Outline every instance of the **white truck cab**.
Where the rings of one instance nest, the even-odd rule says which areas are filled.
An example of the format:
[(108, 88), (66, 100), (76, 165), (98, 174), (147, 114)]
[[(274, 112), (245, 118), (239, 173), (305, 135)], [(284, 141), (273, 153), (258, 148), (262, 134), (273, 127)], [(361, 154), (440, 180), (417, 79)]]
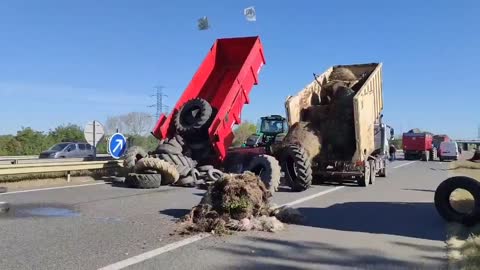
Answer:
[(440, 147), (440, 159), (441, 161), (448, 160), (458, 160), (459, 156), (458, 144), (457, 143), (453, 141), (448, 141), (450, 142), (441, 142)]

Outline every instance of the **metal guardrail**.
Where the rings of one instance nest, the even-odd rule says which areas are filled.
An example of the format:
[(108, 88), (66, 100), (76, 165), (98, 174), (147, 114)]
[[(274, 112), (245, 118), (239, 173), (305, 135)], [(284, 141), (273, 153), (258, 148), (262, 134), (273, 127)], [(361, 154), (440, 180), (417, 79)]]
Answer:
[(23, 164), (0, 165), (0, 176), (14, 175), (25, 174), (42, 173), (61, 172), (67, 172), (67, 181), (70, 181), (70, 172), (73, 171), (91, 170), (102, 169), (107, 169), (118, 168), (123, 167), (123, 160), (109, 160), (107, 161), (83, 161), (77, 162), (45, 163)]
[[(13, 164), (23, 164), (44, 163), (48, 163), (55, 162), (59, 163), (61, 162), (86, 161), (92, 161), (93, 158), (89, 157), (83, 158), (61, 158), (56, 159), (50, 158), (43, 158), (41, 159), (37, 157), (39, 156), (21, 156), (15, 157), (11, 156), (13, 157), (0, 157), (0, 165)], [(111, 160), (114, 159), (110, 156), (106, 154), (101, 154), (97, 156), (96, 160)]]

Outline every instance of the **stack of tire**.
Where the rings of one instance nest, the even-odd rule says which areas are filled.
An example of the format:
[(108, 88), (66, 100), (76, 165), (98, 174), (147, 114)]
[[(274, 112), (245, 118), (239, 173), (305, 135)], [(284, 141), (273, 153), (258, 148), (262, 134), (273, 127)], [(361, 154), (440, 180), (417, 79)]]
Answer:
[[(219, 170), (214, 169), (213, 166), (205, 164), (211, 151), (211, 146), (208, 134), (208, 129), (215, 114), (213, 109), (207, 101), (203, 99), (198, 98), (187, 101), (178, 111), (174, 118), (175, 133), (172, 138), (164, 139), (153, 152), (147, 152), (139, 147), (133, 147), (128, 150), (125, 157), (124, 164), (127, 175), (125, 179), (125, 184), (130, 187), (135, 188), (156, 188), (162, 185), (172, 185), (188, 187), (193, 187), (200, 183), (207, 184), (212, 181), (218, 180), (222, 174)], [(197, 168), (198, 163), (202, 165)]]

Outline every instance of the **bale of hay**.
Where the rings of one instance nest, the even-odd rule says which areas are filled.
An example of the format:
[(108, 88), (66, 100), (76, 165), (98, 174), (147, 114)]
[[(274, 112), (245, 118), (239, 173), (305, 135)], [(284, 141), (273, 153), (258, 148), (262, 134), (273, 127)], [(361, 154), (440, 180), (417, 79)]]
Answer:
[(186, 216), (182, 218), (183, 231), (192, 232), (208, 232), (223, 233), (236, 226), (243, 226), (243, 228), (252, 228), (245, 219), (253, 219), (265, 215), (269, 215), (269, 200), (271, 194), (257, 175), (250, 172), (246, 172), (243, 174), (225, 174), (223, 178), (215, 182), (210, 188), (202, 199), (199, 205), (195, 206)]
[(337, 67), (339, 68), (334, 68), (329, 77), (329, 81), (335, 80), (342, 81), (353, 81), (357, 80), (357, 78), (353, 72), (349, 69), (344, 67)]
[(305, 122), (301, 121), (303, 122), (298, 122), (291, 126), (288, 132), (283, 141), (284, 145), (294, 144), (303, 147), (311, 160), (317, 156), (320, 152), (322, 147), (322, 134), (321, 134), (318, 126), (316, 126), (314, 122)]

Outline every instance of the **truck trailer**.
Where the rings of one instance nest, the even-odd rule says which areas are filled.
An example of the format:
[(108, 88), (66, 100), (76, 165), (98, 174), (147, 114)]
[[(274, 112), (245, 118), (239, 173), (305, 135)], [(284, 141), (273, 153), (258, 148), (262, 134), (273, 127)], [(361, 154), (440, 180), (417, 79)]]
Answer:
[[(356, 180), (359, 185), (366, 186), (375, 182), (375, 176), (386, 177), (387, 173), (388, 151), (388, 138), (393, 138), (393, 128), (387, 133), (388, 127), (382, 120), (383, 101), (382, 76), (382, 63), (371, 63), (367, 64), (347, 65), (339, 65), (331, 67), (319, 76), (315, 76), (314, 81), (301, 90), (294, 96), (289, 96), (285, 103), (287, 119), (290, 128), (301, 122), (306, 122), (315, 126), (324, 126), (328, 122), (314, 113), (307, 120), (304, 112), (318, 107), (317, 111), (322, 111), (323, 102), (328, 96), (328, 87), (335, 83), (334, 72), (342, 70), (346, 70), (354, 75), (354, 80), (349, 83), (350, 89), (354, 91), (353, 101), (353, 120), (347, 123), (346, 129), (353, 130), (352, 148), (348, 155), (344, 155), (340, 158), (334, 154), (341, 150), (333, 148), (332, 155), (328, 154), (324, 155), (329, 145), (335, 145), (339, 136), (329, 136), (322, 133), (321, 147), (322, 149), (316, 157), (310, 157), (313, 174), (318, 179), (335, 178)], [(337, 127), (335, 123), (328, 125), (326, 132)], [(344, 121), (337, 125), (345, 125)]]
[(404, 155), (404, 159), (407, 160), (420, 159), (424, 161), (435, 160), (437, 155), (437, 151), (433, 148), (433, 135), (429, 133), (425, 132), (418, 132), (414, 130), (408, 131), (410, 132), (403, 133), (402, 138), (402, 142)]

